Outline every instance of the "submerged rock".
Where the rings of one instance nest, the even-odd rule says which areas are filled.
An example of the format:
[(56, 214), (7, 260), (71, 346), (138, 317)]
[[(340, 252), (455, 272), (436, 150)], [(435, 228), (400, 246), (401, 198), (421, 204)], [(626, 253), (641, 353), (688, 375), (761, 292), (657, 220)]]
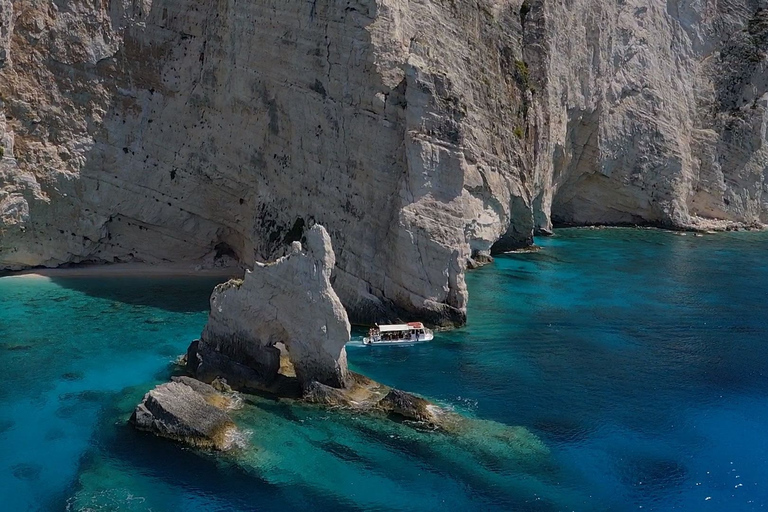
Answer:
[(188, 369), (199, 379), (209, 382), (220, 375), (235, 389), (250, 390), (269, 389), (279, 377), (281, 361), (277, 343), (284, 345), (299, 384), (304, 387), (315, 381), (336, 388), (345, 387), (347, 378), (346, 344), (350, 338), (350, 325), (347, 314), (330, 282), (335, 259), (329, 235), (321, 225), (314, 225), (303, 234), (307, 243), (293, 242), (289, 255), (267, 264), (257, 263), (252, 271), (247, 271), (243, 280), (231, 280), (216, 287), (211, 298), (211, 313), (200, 340), (191, 345), (187, 355)]
[(188, 377), (175, 377), (173, 381), (158, 386), (146, 394), (129, 420), (138, 429), (197, 447), (225, 450), (231, 446), (236, 430), (235, 425), (226, 410), (231, 404), (230, 398), (219, 392), (209, 385)]

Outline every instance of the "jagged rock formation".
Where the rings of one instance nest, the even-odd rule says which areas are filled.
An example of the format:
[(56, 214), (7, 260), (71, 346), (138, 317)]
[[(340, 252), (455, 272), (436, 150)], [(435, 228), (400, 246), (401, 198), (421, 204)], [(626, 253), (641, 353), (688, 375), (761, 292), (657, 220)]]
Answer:
[[(248, 392), (266, 392), (279, 397), (300, 398), (306, 402), (370, 412), (383, 412), (414, 421), (439, 425), (445, 411), (417, 396), (385, 386), (359, 374), (348, 372), (345, 347), (350, 338), (350, 326), (346, 312), (334, 290), (330, 280), (335, 258), (329, 235), (321, 225), (316, 224), (303, 235), (304, 243), (293, 242), (289, 254), (265, 265), (260, 263), (241, 280), (232, 280), (216, 287), (211, 297), (211, 311), (200, 340), (191, 343), (186, 356), (186, 370), (203, 382), (225, 382), (230, 389)], [(296, 381), (297, 386), (290, 386), (289, 381)], [(284, 355), (278, 346), (285, 348)]]
[(346, 387), (347, 367), (345, 344), (350, 340), (350, 325), (345, 311), (330, 282), (335, 257), (329, 235), (322, 226), (316, 225), (306, 231), (304, 245), (294, 241), (289, 255), (267, 264), (257, 263), (253, 271), (247, 271), (243, 280), (232, 280), (216, 287), (211, 297), (211, 313), (200, 340), (193, 343), (187, 355), (187, 366), (197, 378), (207, 381), (223, 376), (233, 388), (244, 390), (268, 389), (279, 377), (281, 354), (277, 344), (284, 345), (299, 384), (303, 389), (315, 381), (336, 388)]
[(174, 377), (171, 382), (159, 385), (147, 393), (130, 418), (130, 422), (138, 429), (200, 448), (213, 448), (226, 451), (232, 445), (236, 428), (226, 409), (231, 403), (230, 399), (209, 385), (188, 377)]
[(143, 0), (128, 2), (0, 0), (0, 138), (5, 156), (0, 161), (0, 269), (79, 262), (192, 260), (232, 254), (247, 265), (271, 259), (315, 221), (327, 226), (337, 252), (334, 287), (355, 321), (370, 322), (406, 312), (437, 324), (463, 323), (467, 294), (462, 273), (471, 257), (527, 245), (536, 230), (547, 232), (553, 223), (650, 223), (681, 227), (721, 227), (729, 223), (753, 225), (768, 221), (765, 192), (768, 28), (764, 0), (735, 0), (725, 3), (578, 0), (562, 3), (533, 0), (357, 0), (277, 1)]

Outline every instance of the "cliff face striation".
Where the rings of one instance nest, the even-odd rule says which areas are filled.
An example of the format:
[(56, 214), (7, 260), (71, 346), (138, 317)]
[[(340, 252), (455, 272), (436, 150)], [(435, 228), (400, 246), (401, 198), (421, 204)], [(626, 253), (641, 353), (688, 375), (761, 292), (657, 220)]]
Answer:
[(546, 207), (554, 221), (569, 223), (649, 223), (679, 227), (721, 228), (731, 223), (759, 226), (768, 220), (766, 188), (766, 133), (768, 22), (768, 4), (759, 1), (707, 2), (672, 0), (665, 3), (577, 1), (568, 5), (552, 2), (533, 2), (524, 22), (524, 57), (541, 86), (540, 99), (546, 133), (538, 140), (548, 158), (542, 158)]
[(536, 230), (547, 231), (556, 223), (648, 223), (680, 227), (724, 227), (729, 223), (754, 225), (766, 222), (766, 138), (768, 19), (765, 2), (736, 0), (726, 3), (575, 0), (568, 2), (485, 0), (251, 0), (146, 0), (103, 2), (79, 0), (0, 0), (0, 269), (90, 261), (194, 261), (228, 254), (248, 265), (273, 259), (315, 222), (327, 227), (337, 254), (332, 284), (355, 322), (371, 322), (407, 312), (437, 325), (464, 322), (467, 294), (463, 276), (469, 258), (528, 244)]

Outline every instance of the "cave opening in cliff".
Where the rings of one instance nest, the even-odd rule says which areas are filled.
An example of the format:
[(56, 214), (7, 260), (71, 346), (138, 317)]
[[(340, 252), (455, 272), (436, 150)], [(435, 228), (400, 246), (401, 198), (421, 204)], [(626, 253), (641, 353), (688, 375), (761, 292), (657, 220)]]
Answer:
[(236, 259), (234, 260), (239, 260), (237, 252), (228, 244), (225, 242), (219, 242), (214, 248), (215, 254), (214, 259), (219, 260), (226, 257)]
[(283, 238), (283, 245), (289, 245), (296, 241), (302, 241), (306, 224), (303, 218), (299, 217), (294, 223), (292, 227), (285, 234)]

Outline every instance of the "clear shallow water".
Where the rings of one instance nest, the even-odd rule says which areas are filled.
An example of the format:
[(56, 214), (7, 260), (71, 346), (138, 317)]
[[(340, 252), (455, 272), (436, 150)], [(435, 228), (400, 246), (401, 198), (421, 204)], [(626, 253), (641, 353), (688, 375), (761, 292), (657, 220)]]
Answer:
[(0, 488), (6, 510), (470, 510), (759, 510), (768, 504), (768, 300), (767, 234), (725, 234), (700, 238), (655, 231), (614, 229), (608, 230), (560, 230), (554, 238), (537, 240), (542, 251), (498, 258), (495, 264), (467, 275), (471, 296), (468, 327), (438, 335), (433, 343), (409, 347), (348, 347), (348, 357), (355, 369), (383, 382), (426, 395), (477, 419), (470, 430), (455, 437), (421, 432), (393, 423), (251, 397), (236, 421), (250, 429), (251, 449), (222, 458), (208, 457), (132, 431), (124, 422), (141, 395), (172, 372), (172, 362), (203, 327), (212, 280), (60, 279), (0, 279), (0, 468)]

